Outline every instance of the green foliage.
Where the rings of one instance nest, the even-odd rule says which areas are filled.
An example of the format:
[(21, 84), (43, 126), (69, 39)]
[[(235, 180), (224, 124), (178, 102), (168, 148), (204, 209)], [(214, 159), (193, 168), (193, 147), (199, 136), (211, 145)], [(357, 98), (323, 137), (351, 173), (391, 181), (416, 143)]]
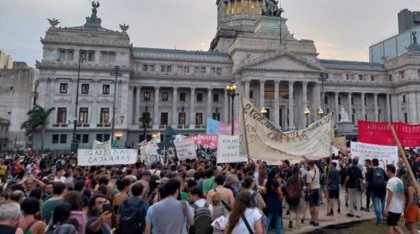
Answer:
[(49, 116), (55, 108), (53, 107), (47, 110), (38, 105), (35, 105), (32, 109), (27, 112), (28, 118), (28, 119), (21, 124), (21, 129), (26, 129), (26, 135), (27, 135), (37, 129), (40, 129), (41, 131), (45, 130), (46, 125), (48, 124), (48, 118)]

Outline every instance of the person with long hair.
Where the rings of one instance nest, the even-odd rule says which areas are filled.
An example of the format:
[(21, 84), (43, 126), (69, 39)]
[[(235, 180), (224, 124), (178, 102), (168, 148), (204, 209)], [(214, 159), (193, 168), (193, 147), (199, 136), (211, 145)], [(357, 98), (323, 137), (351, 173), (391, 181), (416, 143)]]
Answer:
[(79, 234), (85, 234), (85, 230), (88, 219), (87, 218), (87, 214), (83, 209), (84, 203), (82, 195), (78, 192), (76, 191), (69, 191), (64, 198), (65, 199), (63, 200), (71, 205), (71, 209), (70, 218), (76, 220), (77, 220), (77, 230)]
[(418, 204), (419, 201), (417, 192), (414, 185), (413, 181), (409, 175), (407, 174), (406, 174), (401, 177), (401, 179), (404, 184), (405, 201), (404, 214), (405, 219), (407, 228), (410, 233), (411, 234), (416, 234), (418, 233), (416, 229), (416, 223), (419, 216), (419, 208)]
[(268, 233), (270, 228), (271, 223), (275, 222), (275, 234), (281, 234), (282, 230), (282, 200), (284, 196), (282, 190), (282, 182), (280, 176), (280, 172), (278, 167), (274, 167), (268, 175), (268, 179), (266, 185), (266, 197), (268, 206), (266, 208), (267, 221), (266, 222), (266, 232)]
[[(259, 234), (263, 233), (261, 222), (261, 218), (262, 216), (260, 212), (255, 208), (251, 208), (251, 194), (247, 191), (242, 191), (237, 195), (233, 204), (233, 208), (231, 212), (227, 218), (228, 221), (225, 229), (224, 234), (235, 234), (252, 233)], [(245, 222), (247, 222), (250, 228), (248, 228)]]
[[(303, 198), (302, 194), (304, 190), (304, 182), (301, 176), (300, 175), (300, 169), (298, 165), (295, 165), (292, 170), (292, 176), (288, 178), (287, 182), (286, 197), (286, 202), (288, 203), (290, 212), (289, 228), (293, 228), (292, 213), (293, 212), (295, 212), (295, 220), (296, 228), (299, 228), (298, 221), (298, 215), (303, 213), (305, 207), (305, 201), (301, 198)], [(288, 194), (288, 190), (291, 193), (296, 193), (294, 194)]]

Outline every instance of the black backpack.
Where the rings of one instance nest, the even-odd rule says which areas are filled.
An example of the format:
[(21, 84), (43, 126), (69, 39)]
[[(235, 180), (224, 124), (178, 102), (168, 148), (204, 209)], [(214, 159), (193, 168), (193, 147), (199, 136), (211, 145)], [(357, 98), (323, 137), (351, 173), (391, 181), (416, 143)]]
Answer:
[(212, 221), (211, 213), (210, 212), (209, 208), (209, 204), (206, 202), (203, 207), (199, 207), (195, 204), (190, 205), (194, 208), (194, 224), (189, 230), (189, 234), (211, 234), (213, 233), (213, 229), (211, 225)]
[[(129, 198), (125, 200), (122, 204), (123, 208), (120, 213), (120, 221), (117, 228), (116, 233), (118, 234), (139, 233), (143, 233), (145, 225), (146, 207), (145, 202), (139, 199), (135, 198)], [(135, 199), (137, 200), (134, 205), (133, 202), (128, 202), (129, 199)]]
[(372, 184), (374, 188), (384, 188), (386, 187), (386, 183), (383, 169), (379, 168), (375, 168), (374, 170), (373, 168), (373, 179)]

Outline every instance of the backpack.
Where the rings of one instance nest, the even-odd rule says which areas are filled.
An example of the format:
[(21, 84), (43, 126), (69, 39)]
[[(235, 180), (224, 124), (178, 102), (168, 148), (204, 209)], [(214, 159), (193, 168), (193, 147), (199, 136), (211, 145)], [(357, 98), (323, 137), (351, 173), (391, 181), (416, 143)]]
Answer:
[(145, 202), (140, 200), (136, 198), (132, 198), (133, 199), (137, 199), (136, 204), (131, 203), (130, 205), (128, 201), (130, 197), (123, 202), (123, 208), (121, 211), (120, 216), (120, 220), (116, 233), (126, 234), (127, 233), (143, 233), (143, 232), (145, 225)]
[(209, 208), (209, 204), (206, 202), (203, 207), (199, 207), (195, 204), (190, 205), (194, 208), (194, 224), (189, 230), (189, 234), (211, 234), (213, 233), (213, 229), (211, 225), (212, 221), (211, 213), (210, 212)]
[(382, 188), (386, 187), (386, 183), (384, 174), (381, 168), (375, 168), (373, 172), (373, 179), (372, 184), (374, 188)]
[(285, 198), (287, 203), (292, 206), (296, 206), (299, 202), (301, 197), (302, 190), (300, 185), (300, 181), (299, 183), (290, 183), (287, 185), (286, 192), (286, 198)]

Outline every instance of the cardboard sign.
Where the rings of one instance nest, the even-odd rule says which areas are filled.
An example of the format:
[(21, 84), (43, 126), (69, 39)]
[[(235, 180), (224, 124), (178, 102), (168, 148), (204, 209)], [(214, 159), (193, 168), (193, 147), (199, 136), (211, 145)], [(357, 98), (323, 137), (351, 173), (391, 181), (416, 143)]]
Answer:
[(182, 160), (191, 159), (197, 158), (196, 150), (196, 146), (193, 140), (187, 140), (179, 142), (174, 142), (175, 148), (176, 148), (176, 152), (178, 159), (178, 160)]
[(217, 163), (227, 163), (242, 162), (246, 162), (248, 158), (240, 156), (240, 151), (239, 136), (235, 136), (219, 135), (218, 140), (217, 161)]
[(95, 150), (83, 149), (79, 149), (77, 154), (78, 160), (78, 166), (85, 166), (108, 165), (123, 165), (132, 164), (136, 163), (137, 159), (137, 149), (101, 149)]

